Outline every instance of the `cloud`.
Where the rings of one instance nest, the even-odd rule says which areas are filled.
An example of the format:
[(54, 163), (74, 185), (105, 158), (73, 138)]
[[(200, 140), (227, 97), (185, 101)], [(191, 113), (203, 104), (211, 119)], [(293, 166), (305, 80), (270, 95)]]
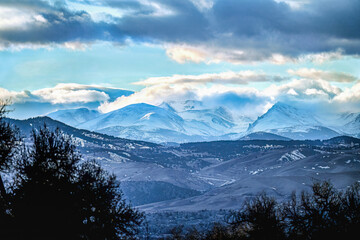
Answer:
[(53, 4), (47, 1), (22, 1), (18, 0), (10, 1), (5, 1), (0, 2), (0, 13), (6, 13), (0, 19), (0, 45), (2, 49), (13, 48), (18, 45), (32, 48), (43, 47), (63, 46), (67, 47), (66, 43), (79, 42), (90, 44), (88, 43), (104, 40), (110, 40), (117, 43), (122, 43), (124, 40), (120, 32), (111, 30), (117, 27), (105, 22), (95, 22), (86, 11), (71, 11), (66, 5), (64, 1), (62, 5), (58, 0)]
[(192, 62), (201, 63), (199, 62), (204, 62), (208, 57), (206, 52), (193, 47), (187, 46), (178, 46), (174, 45), (166, 48), (166, 54), (171, 58), (177, 62), (179, 63)]
[(275, 75), (274, 76), (265, 74), (266, 73), (251, 71), (246, 71), (234, 72), (230, 71), (228, 72), (216, 73), (196, 75), (175, 75), (168, 77), (152, 77), (142, 81), (133, 84), (139, 85), (143, 85), (148, 86), (160, 84), (206, 84), (211, 83), (228, 84), (247, 84), (250, 82), (278, 82), (287, 80), (290, 78), (281, 76)]
[[(332, 81), (324, 80), (317, 76), (317, 71), (309, 69), (311, 71), (303, 70), (298, 73), (316, 73), (314, 77), (310, 78), (293, 79), (289, 81), (283, 81), (286, 77), (278, 79), (272, 75), (268, 75), (251, 71), (229, 72), (213, 74), (191, 75), (177, 75), (166, 77), (149, 78), (137, 83), (147, 86), (139, 91), (129, 96), (123, 96), (113, 101), (103, 102), (99, 108), (103, 112), (109, 112), (136, 103), (146, 103), (155, 105), (159, 105), (163, 102), (177, 102), (187, 100), (193, 100), (202, 101), (205, 107), (224, 106), (235, 112), (253, 117), (257, 117), (263, 113), (273, 104), (278, 101), (293, 102), (309, 106), (325, 106), (333, 111), (343, 111), (343, 108), (338, 104), (341, 100), (345, 106), (349, 102), (360, 103), (359, 84), (356, 84), (353, 88), (344, 90), (331, 84)], [(273, 81), (273, 84), (262, 90), (242, 85), (253, 81)], [(339, 81), (344, 76), (327, 72), (320, 72), (321, 74), (330, 75), (332, 76), (331, 80), (335, 80)], [(360, 109), (355, 107), (353, 110)]]
[(296, 99), (300, 101), (312, 100), (315, 98), (329, 101), (333, 99), (337, 95), (341, 94), (342, 90), (341, 88), (331, 85), (328, 81), (316, 79), (295, 79), (290, 82), (284, 84), (278, 85), (272, 85), (265, 89), (262, 93), (270, 97), (275, 98), (281, 99), (285, 101), (287, 99)]
[(349, 103), (356, 103), (359, 107), (360, 105), (360, 82), (357, 82), (355, 85), (350, 88), (346, 88), (344, 91), (337, 95), (334, 99), (336, 101), (344, 104), (345, 105)]
[(32, 98), (32, 96), (30, 92), (28, 91), (14, 92), (16, 91), (10, 91), (6, 89), (2, 88), (0, 88), (0, 101), (5, 101), (9, 100), (11, 103), (18, 102), (23, 102), (31, 98)]
[(304, 68), (300, 68), (302, 69), (292, 70), (293, 69), (288, 70), (288, 73), (292, 75), (304, 78), (315, 79), (319, 79), (334, 82), (342, 82), (347, 83), (356, 81), (358, 79), (354, 76), (346, 73), (329, 71), (325, 71), (312, 68), (313, 69)]
[(159, 105), (164, 101), (176, 101), (180, 99), (197, 99), (196, 92), (195, 94), (196, 89), (183, 86), (171, 86), (163, 84), (147, 87), (129, 96), (123, 96), (118, 98), (114, 101), (110, 102), (105, 102), (100, 105), (99, 110), (103, 112), (109, 112), (114, 110), (119, 109), (128, 105), (138, 103), (146, 103), (155, 105)]
[[(344, 88), (333, 85), (333, 81), (329, 81), (318, 78), (304, 78), (285, 81), (279, 81), (271, 75), (250, 71), (213, 73), (198, 75), (183, 75), (145, 79), (142, 83), (146, 86), (136, 93), (126, 90), (95, 85), (65, 84), (59, 84), (54, 87), (30, 91), (15, 92), (0, 88), (0, 99), (12, 99), (17, 109), (24, 109), (24, 106), (37, 106), (42, 115), (58, 109), (85, 107), (96, 108), (103, 112), (109, 112), (136, 103), (146, 103), (154, 105), (159, 105), (164, 102), (182, 102), (186, 100), (192, 100), (201, 101), (204, 108), (225, 107), (237, 115), (243, 115), (255, 118), (261, 115), (276, 102), (290, 102), (300, 107), (315, 108), (319, 111), (346, 112), (344, 111), (360, 112), (360, 81), (356, 82), (352, 87)], [(269, 81), (274, 81), (268, 88), (257, 89), (243, 84), (253, 81)], [(20, 117), (24, 116), (18, 112)]]
[(321, 64), (328, 61), (337, 60), (344, 58), (344, 52), (342, 49), (338, 49), (334, 51), (323, 52), (310, 54), (306, 54), (299, 56), (297, 61), (301, 63), (308, 61), (313, 62), (317, 64)]
[(63, 83), (51, 88), (45, 88), (37, 90), (31, 91), (20, 91), (22, 92), (9, 91), (5, 89), (0, 88), (0, 99), (11, 99), (12, 103), (31, 102), (39, 102), (55, 104), (87, 103), (96, 102), (104, 102), (110, 100), (114, 100), (119, 97), (124, 95), (128, 96), (134, 92), (117, 88), (113, 88), (96, 85), (84, 85), (72, 83)]
[(172, 86), (164, 84), (148, 86), (147, 87), (129, 96), (120, 97), (112, 102), (105, 102), (100, 105), (99, 110), (105, 113), (119, 109), (131, 104), (144, 103), (155, 105), (159, 105), (164, 102), (183, 102), (186, 100), (190, 100), (201, 101), (203, 108), (225, 107), (236, 115), (244, 115), (250, 117), (255, 118), (264, 113), (269, 107), (268, 103), (274, 103), (269, 97), (264, 95), (254, 88), (246, 87), (239, 87), (235, 88), (218, 84), (208, 87), (201, 88), (195, 87), (186, 87), (183, 85), (178, 85)]
[(69, 89), (58, 87), (54, 87), (56, 88), (46, 88), (39, 90), (34, 91), (33, 94), (40, 97), (42, 101), (52, 103), (52, 104), (81, 102), (85, 103), (90, 102), (94, 102), (98, 101), (100, 102), (105, 101), (109, 99), (109, 97), (106, 93), (93, 90)]
[[(66, 46), (66, 42), (90, 44), (99, 41), (108, 41), (117, 44), (126, 44), (126, 38), (138, 43), (149, 43), (164, 46), (169, 57), (181, 63), (188, 61), (199, 62), (213, 62), (226, 61), (239, 64), (251, 62), (266, 61), (281, 64), (291, 61), (313, 61), (318, 63), (341, 58), (345, 55), (359, 56), (360, 52), (360, 25), (355, 23), (360, 22), (360, 2), (353, 0), (326, 0), (308, 1), (286, 0), (213, 0), (194, 1), (190, 0), (145, 0), (123, 1), (100, 0), (78, 2), (70, 0), (62, 2), (38, 1), (5, 0), (0, 2), (0, 12), (3, 13), (0, 23), (0, 45), (3, 50), (14, 45), (29, 46), (43, 46), (47, 45), (58, 46)], [(69, 48), (81, 49), (73, 46)]]

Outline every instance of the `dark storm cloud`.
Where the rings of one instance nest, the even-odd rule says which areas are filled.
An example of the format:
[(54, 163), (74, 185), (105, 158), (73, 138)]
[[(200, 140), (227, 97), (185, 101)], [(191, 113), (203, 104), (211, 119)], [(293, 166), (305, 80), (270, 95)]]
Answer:
[(77, 41), (88, 42), (98, 40), (106, 40), (110, 41), (121, 42), (124, 40), (124, 36), (116, 25), (103, 22), (94, 22), (89, 14), (85, 11), (71, 11), (64, 2), (59, 2), (57, 1), (51, 4), (49, 2), (41, 1), (6, 1), (0, 2), (0, 6), (11, 7), (15, 9), (30, 13), (34, 16), (40, 16), (47, 22), (33, 22), (22, 28), (13, 27), (15, 28), (0, 29), (0, 43), (2, 42), (5, 46), (7, 45), (19, 43), (42, 44), (55, 43), (61, 43), (69, 41)]
[(71, 11), (64, 2), (51, 3), (43, 1), (8, 1), (4, 0), (0, 5), (31, 8), (43, 16), (48, 22), (44, 25), (32, 25), (26, 29), (14, 29), (0, 30), (0, 40), (4, 43), (59, 43), (76, 40), (86, 42), (98, 40), (104, 40), (122, 43), (127, 38), (142, 42), (181, 44), (200, 46), (209, 49), (213, 48), (245, 51), (243, 55), (232, 57), (241, 59), (260, 60), (265, 59), (276, 53), (294, 57), (304, 54), (334, 51), (338, 49), (343, 49), (345, 54), (360, 54), (360, 0), (321, 0), (311, 1), (299, 8), (295, 9), (283, 2), (276, 2), (272, 0), (221, 0), (215, 1), (211, 9), (200, 9), (188, 0), (156, 0), (145, 2), (124, 0), (84, 1), (82, 3), (101, 5), (128, 11), (130, 12), (121, 17), (112, 16), (112, 22), (95, 22), (86, 11)]
[(155, 2), (165, 9), (162, 11), (170, 11), (169, 15), (164, 14), (164, 16), (156, 16), (157, 13), (154, 10), (145, 15), (143, 14), (139, 14), (125, 17), (119, 21), (118, 26), (129, 36), (152, 38), (165, 42), (202, 41), (211, 39), (211, 31), (209, 23), (205, 16), (190, 2), (185, 0), (173, 0), (171, 1), (159, 0)]

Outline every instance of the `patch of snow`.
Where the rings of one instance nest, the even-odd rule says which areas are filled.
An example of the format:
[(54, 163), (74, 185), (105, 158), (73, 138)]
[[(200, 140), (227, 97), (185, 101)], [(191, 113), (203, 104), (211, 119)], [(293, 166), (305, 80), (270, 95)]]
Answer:
[(286, 153), (280, 157), (279, 161), (282, 162), (287, 162), (294, 161), (306, 158), (307, 157), (298, 150), (295, 150), (289, 153)]
[(146, 114), (142, 117), (141, 116), (141, 120), (149, 120), (151, 115), (155, 114), (155, 112), (151, 112)]

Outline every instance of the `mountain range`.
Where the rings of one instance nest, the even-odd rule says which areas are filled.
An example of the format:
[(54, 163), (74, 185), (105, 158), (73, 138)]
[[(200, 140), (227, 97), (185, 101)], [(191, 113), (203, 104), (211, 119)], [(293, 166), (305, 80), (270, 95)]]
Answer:
[(326, 139), (342, 135), (360, 137), (360, 113), (344, 113), (331, 116), (334, 121), (328, 121), (328, 116), (317, 116), (311, 111), (280, 102), (273, 105), (267, 112), (255, 119), (245, 115), (235, 114), (224, 107), (215, 107), (211, 108), (203, 106), (200, 101), (188, 100), (181, 102), (165, 102), (157, 106), (142, 103), (129, 105), (111, 112), (103, 113), (85, 108), (61, 110), (50, 113), (48, 116), (74, 127), (111, 135), (117, 137), (161, 143), (177, 143), (222, 140), (236, 140), (252, 133), (261, 132), (272, 133), (287, 138), (297, 140), (305, 140)]
[[(360, 139), (348, 136), (340, 136), (325, 140), (295, 140), (267, 132), (252, 132), (238, 140), (228, 140), (165, 145), (116, 137), (96, 132), (73, 127), (47, 117), (38, 117), (25, 120), (5, 119), (18, 127), (28, 147), (31, 143), (31, 132), (45, 125), (51, 129), (59, 128), (66, 134), (72, 136), (77, 149), (84, 159), (94, 159), (106, 169), (115, 174), (120, 181), (124, 197), (148, 216), (158, 216), (149, 219), (150, 228), (165, 233), (178, 224), (183, 223), (190, 227), (200, 223), (208, 224), (212, 221), (222, 221), (225, 217), (222, 209), (229, 210), (241, 208), (245, 200), (263, 191), (281, 201), (288, 200), (292, 191), (309, 191), (315, 181), (330, 180), (336, 188), (345, 189), (354, 182), (360, 181), (360, 159), (359, 155)], [(161, 123), (163, 116), (181, 123), (177, 114), (173, 115), (152, 105), (143, 107), (151, 111), (158, 110), (154, 114), (153, 124)], [(100, 119), (105, 122), (107, 117), (117, 117), (110, 112), (107, 116), (102, 114), (86, 123), (96, 123)], [(127, 119), (139, 119), (133, 115)], [(176, 125), (165, 125), (169, 127), (180, 127)], [(140, 119), (140, 126), (145, 119)], [(175, 216), (176, 221), (170, 220)], [(162, 218), (161, 224), (157, 221)], [(264, 121), (265, 117), (259, 120)], [(214, 217), (209, 218), (208, 214)]]

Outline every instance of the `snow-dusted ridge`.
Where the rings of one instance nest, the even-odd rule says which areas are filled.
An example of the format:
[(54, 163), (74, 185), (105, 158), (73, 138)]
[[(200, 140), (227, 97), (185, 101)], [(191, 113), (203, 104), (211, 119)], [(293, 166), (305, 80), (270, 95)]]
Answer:
[(228, 140), (242, 139), (247, 136), (251, 139), (255, 137), (250, 134), (257, 133), (257, 138), (264, 139), (259, 134), (260, 132), (277, 135), (277, 138), (292, 139), (326, 139), (342, 135), (360, 136), (360, 114), (351, 113), (347, 114), (342, 114), (337, 117), (333, 117), (333, 121), (329, 121), (308, 111), (280, 102), (276, 103), (265, 113), (254, 120), (247, 116), (236, 113), (220, 106), (211, 108), (204, 106), (201, 101), (187, 100), (183, 101), (163, 103), (157, 106), (142, 103), (130, 105), (108, 113), (102, 114), (97, 111), (82, 108), (57, 111), (48, 115), (53, 119), (61, 121), (75, 127), (108, 134), (118, 137), (162, 143), (169, 142), (179, 143), (197, 141)]

